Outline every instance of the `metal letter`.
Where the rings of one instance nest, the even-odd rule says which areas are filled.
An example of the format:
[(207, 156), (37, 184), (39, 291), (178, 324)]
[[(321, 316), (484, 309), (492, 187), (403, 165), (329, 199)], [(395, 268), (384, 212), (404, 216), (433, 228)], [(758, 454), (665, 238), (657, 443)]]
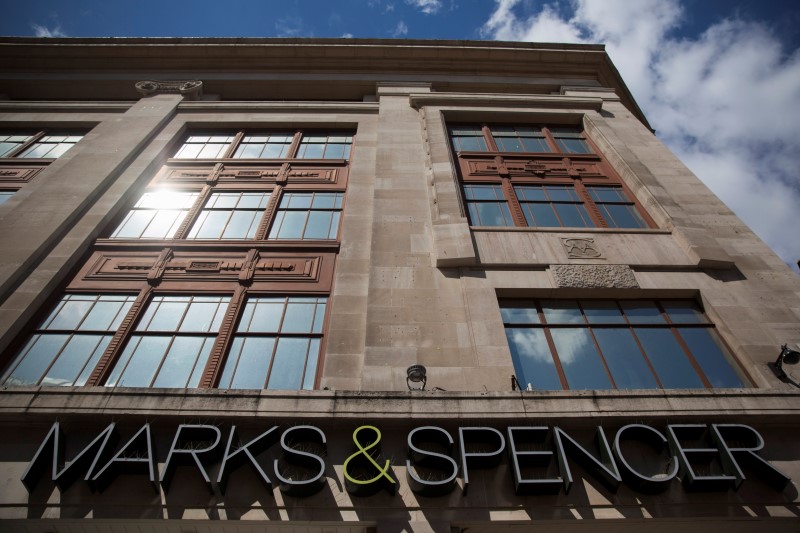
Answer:
[[(456, 485), (456, 479), (458, 468), (456, 461), (451, 456), (454, 442), (450, 434), (442, 428), (433, 426), (425, 426), (416, 428), (409, 432), (407, 439), (409, 457), (406, 461), (407, 474), (410, 488), (413, 492), (426, 496), (438, 496), (450, 493)], [(451, 473), (446, 477), (434, 479), (422, 479), (415, 471), (415, 467), (419, 467), (442, 471), (446, 471), (448, 466)], [(419, 433), (424, 442), (435, 443), (447, 451), (447, 455), (429, 450), (422, 449), (414, 444), (414, 436)]]
[[(502, 453), (505, 449), (505, 440), (503, 434), (495, 428), (487, 427), (466, 427), (464, 428), (459, 428), (459, 434), (464, 485), (463, 493), (467, 494), (469, 485), (468, 468), (468, 463), (477, 468), (489, 468), (497, 466), (501, 462)], [(483, 441), (488, 445), (497, 444), (496, 450), (489, 452), (467, 452), (466, 447), (467, 442), (465, 436), (467, 432), (483, 434), (483, 436), (492, 435), (493, 437)], [(486, 440), (492, 440), (493, 442), (489, 442)]]
[(554, 435), (560, 468), (564, 483), (565, 493), (569, 492), (573, 481), (571, 473), (566, 457), (566, 448), (577, 453), (576, 460), (586, 469), (595, 473), (601, 482), (613, 492), (617, 491), (622, 480), (617, 466), (613, 458), (611, 450), (602, 427), (598, 425), (595, 437), (600, 453), (600, 459), (595, 457), (571, 437), (558, 427), (554, 427)]
[(268, 441), (266, 437), (270, 436), (278, 427), (274, 426), (242, 446), (240, 446), (233, 452), (230, 451), (236, 439), (236, 426), (232, 426), (225, 452), (221, 464), (217, 479), (217, 483), (221, 493), (224, 495), (227, 488), (228, 481), (231, 471), (237, 469), (247, 462), (251, 464), (257, 473), (259, 478), (268, 490), (272, 490), (272, 483), (270, 479), (261, 467), (255, 457), (273, 445), (277, 440), (277, 434), (272, 436)]
[(312, 495), (320, 491), (327, 484), (324, 475), (326, 466), (323, 458), (318, 455), (292, 447), (286, 442), (286, 438), (289, 433), (298, 433), (298, 442), (306, 442), (314, 440), (313, 437), (317, 437), (321, 443), (324, 453), (327, 449), (325, 435), (321, 430), (313, 426), (304, 425), (290, 428), (283, 432), (280, 439), (280, 444), (284, 452), (284, 457), (287, 463), (305, 468), (319, 467), (317, 473), (309, 479), (293, 479), (283, 476), (279, 467), (279, 460), (275, 458), (274, 463), (275, 474), (281, 483), (280, 487), (281, 491), (291, 496), (303, 497)]
[(630, 424), (619, 429), (616, 434), (613, 447), (614, 454), (619, 462), (623, 467), (623, 477), (628, 485), (641, 492), (648, 493), (657, 493), (665, 490), (673, 478), (677, 475), (679, 467), (677, 460), (672, 456), (670, 460), (670, 468), (668, 473), (650, 477), (635, 470), (622, 455), (620, 444), (621, 436), (626, 432), (632, 432), (643, 441), (649, 444), (658, 451), (662, 451), (666, 448), (667, 440), (660, 432), (649, 426), (638, 424)]
[[(726, 468), (727, 473), (731, 474), (736, 478), (735, 486), (738, 490), (745, 477), (739, 466), (737, 459), (745, 464), (764, 478), (769, 485), (776, 490), (783, 491), (791, 479), (756, 453), (764, 447), (764, 441), (761, 435), (752, 427), (740, 424), (712, 424), (712, 433), (722, 452), (723, 464)], [(731, 438), (738, 441), (755, 439), (754, 444), (748, 447), (730, 447), (722, 433), (727, 433)]]
[[(200, 454), (206, 454), (212, 461), (219, 451), (215, 450), (221, 439), (221, 432), (218, 427), (209, 425), (192, 425), (180, 424), (177, 430), (163, 469), (160, 480), (163, 490), (168, 493), (177, 465), (190, 465), (194, 463), (200, 471), (210, 493), (213, 494), (213, 488), (209, 477), (199, 457)], [(213, 435), (213, 443), (201, 448), (193, 447), (193, 442), (202, 441), (207, 441), (204, 434), (210, 431)]]

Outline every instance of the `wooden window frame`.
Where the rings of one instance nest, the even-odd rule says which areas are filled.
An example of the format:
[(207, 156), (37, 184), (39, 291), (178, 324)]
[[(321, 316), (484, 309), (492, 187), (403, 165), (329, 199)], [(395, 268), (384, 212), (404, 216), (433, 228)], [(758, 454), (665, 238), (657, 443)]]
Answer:
[[(448, 136), (458, 172), (462, 205), (466, 208), (467, 202), (464, 191), (464, 185), (501, 185), (516, 227), (538, 229), (543, 226), (529, 227), (514, 186), (523, 185), (568, 185), (572, 187), (588, 213), (594, 228), (609, 229), (609, 225), (587, 189), (587, 185), (620, 188), (645, 224), (645, 228), (619, 228), (620, 231), (657, 228), (656, 224), (623, 181), (605, 160), (590, 139), (581, 131), (581, 138), (588, 146), (590, 153), (569, 153), (561, 151), (548, 125), (523, 125), (540, 128), (551, 151), (547, 152), (504, 152), (499, 150), (492, 134), (492, 126), (504, 126), (521, 127), (519, 123), (491, 125), (483, 122), (480, 126), (488, 151), (455, 151), (450, 132), (452, 128), (462, 126), (479, 127), (473, 123), (456, 123), (448, 125)], [(568, 226), (547, 226), (547, 228), (588, 229), (581, 227), (575, 228)]]

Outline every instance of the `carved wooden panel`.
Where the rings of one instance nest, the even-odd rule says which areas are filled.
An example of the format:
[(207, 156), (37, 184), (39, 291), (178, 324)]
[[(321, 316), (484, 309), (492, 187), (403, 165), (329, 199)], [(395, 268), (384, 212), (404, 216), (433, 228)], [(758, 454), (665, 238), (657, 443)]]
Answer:
[(29, 181), (40, 172), (45, 167), (0, 167), (0, 182), (11, 183), (24, 183)]
[(318, 163), (307, 163), (302, 161), (282, 162), (260, 162), (256, 165), (241, 163), (222, 163), (215, 165), (172, 164), (165, 166), (158, 178), (161, 182), (184, 183), (193, 183), (211, 181), (222, 184), (226, 183), (259, 184), (271, 183), (294, 184), (336, 184), (343, 185), (347, 175), (347, 167), (345, 163), (339, 164), (333, 162), (328, 166), (322, 166)]
[(607, 173), (602, 161), (595, 156), (585, 157), (564, 157), (563, 155), (541, 156), (535, 159), (522, 156), (508, 156), (496, 157), (492, 154), (463, 156), (459, 158), (463, 180), (478, 180), (501, 176), (515, 178), (558, 178), (605, 179)]
[(202, 288), (203, 284), (222, 283), (232, 287), (236, 284), (283, 283), (321, 283), (329, 286), (332, 273), (334, 254), (318, 253), (292, 254), (251, 251), (209, 252), (194, 252), (165, 249), (160, 251), (152, 250), (135, 252), (110, 250), (95, 251), (71, 285), (72, 288), (99, 286), (135, 286), (143, 282), (156, 286), (163, 284), (186, 283)]

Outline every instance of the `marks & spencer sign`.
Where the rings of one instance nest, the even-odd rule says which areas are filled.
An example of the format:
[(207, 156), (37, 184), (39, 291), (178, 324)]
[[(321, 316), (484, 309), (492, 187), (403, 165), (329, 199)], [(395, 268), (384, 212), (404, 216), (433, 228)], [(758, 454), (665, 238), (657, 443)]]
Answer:
[[(172, 442), (160, 468), (151, 425), (146, 423), (120, 443), (120, 432), (113, 422), (64, 462), (65, 436), (58, 422), (53, 424), (20, 479), (30, 492), (44, 478), (48, 478), (63, 491), (81, 479), (94, 491), (103, 491), (121, 476), (144, 475), (156, 490), (168, 492), (177, 469), (194, 469), (210, 490), (224, 496), (232, 472), (249, 468), (268, 490), (277, 484), (285, 494), (296, 497), (310, 496), (323, 489), (329, 476), (340, 475), (348, 492), (365, 497), (380, 491), (396, 492), (401, 481), (394, 468), (405, 467), (405, 482), (413, 492), (426, 496), (447, 495), (456, 490), (469, 491), (471, 473), (477, 469), (497, 468), (506, 460), (517, 495), (569, 492), (574, 479), (570, 463), (580, 464), (586, 472), (614, 493), (622, 483), (641, 493), (663, 492), (678, 477), (689, 490), (720, 491), (739, 488), (749, 475), (758, 477), (778, 492), (784, 489), (791, 479), (758, 454), (766, 446), (758, 430), (743, 424), (672, 424), (659, 428), (642, 424), (629, 424), (609, 433), (600, 425), (594, 431), (595, 443), (588, 445), (560, 427), (510, 425), (505, 427), (465, 426), (448, 429), (432, 425), (416, 427), (401, 436), (394, 431), (391, 443), (394, 449), (404, 449), (405, 457), (385, 456), (381, 452), (384, 436), (377, 425), (363, 425), (354, 429), (348, 440), (338, 431), (336, 441), (331, 443), (323, 430), (313, 425), (268, 426), (253, 438), (241, 440), (236, 426), (226, 428), (208, 424), (181, 424), (171, 433), (160, 436)], [(338, 473), (331, 463), (331, 457), (340, 457)]]

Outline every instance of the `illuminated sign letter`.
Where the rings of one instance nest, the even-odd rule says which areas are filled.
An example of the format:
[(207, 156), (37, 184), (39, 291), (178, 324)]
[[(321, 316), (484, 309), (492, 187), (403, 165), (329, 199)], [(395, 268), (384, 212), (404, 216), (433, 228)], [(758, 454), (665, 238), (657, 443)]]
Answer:
[(314, 476), (307, 479), (292, 479), (283, 475), (279, 467), (279, 460), (275, 458), (274, 463), (275, 474), (281, 483), (280, 490), (288, 495), (301, 497), (313, 495), (321, 490), (326, 484), (324, 475), (325, 471), (325, 462), (321, 456), (290, 446), (287, 442), (287, 435), (294, 434), (292, 441), (296, 447), (301, 443), (307, 443), (318, 441), (321, 445), (321, 452), (326, 452), (326, 439), (324, 433), (316, 427), (304, 425), (290, 428), (283, 432), (280, 439), (280, 445), (284, 452), (283, 457), (286, 463), (306, 469), (312, 469), (316, 467), (317, 471)]
[[(432, 426), (414, 428), (408, 435), (407, 440), (409, 452), (409, 458), (406, 462), (407, 474), (409, 485), (413, 492), (426, 496), (437, 496), (446, 494), (451, 492), (455, 486), (458, 467), (457, 463), (451, 456), (454, 444), (453, 439), (447, 431), (441, 428)], [(415, 470), (419, 468), (425, 469), (432, 474), (426, 480), (419, 476)], [(429, 444), (435, 446), (441, 451), (446, 451), (446, 454), (421, 448), (422, 444)], [(415, 435), (419, 445), (415, 444)]]
[[(177, 465), (196, 465), (202, 476), (211, 494), (213, 494), (213, 488), (209, 477), (199, 457), (202, 453), (211, 460), (218, 456), (217, 446), (221, 439), (221, 431), (216, 426), (204, 425), (189, 425), (183, 424), (178, 427), (161, 475), (160, 481), (164, 491), (168, 492)], [(205, 442), (214, 441), (204, 447), (197, 447), (197, 442)], [(206, 437), (210, 433), (212, 438)]]

